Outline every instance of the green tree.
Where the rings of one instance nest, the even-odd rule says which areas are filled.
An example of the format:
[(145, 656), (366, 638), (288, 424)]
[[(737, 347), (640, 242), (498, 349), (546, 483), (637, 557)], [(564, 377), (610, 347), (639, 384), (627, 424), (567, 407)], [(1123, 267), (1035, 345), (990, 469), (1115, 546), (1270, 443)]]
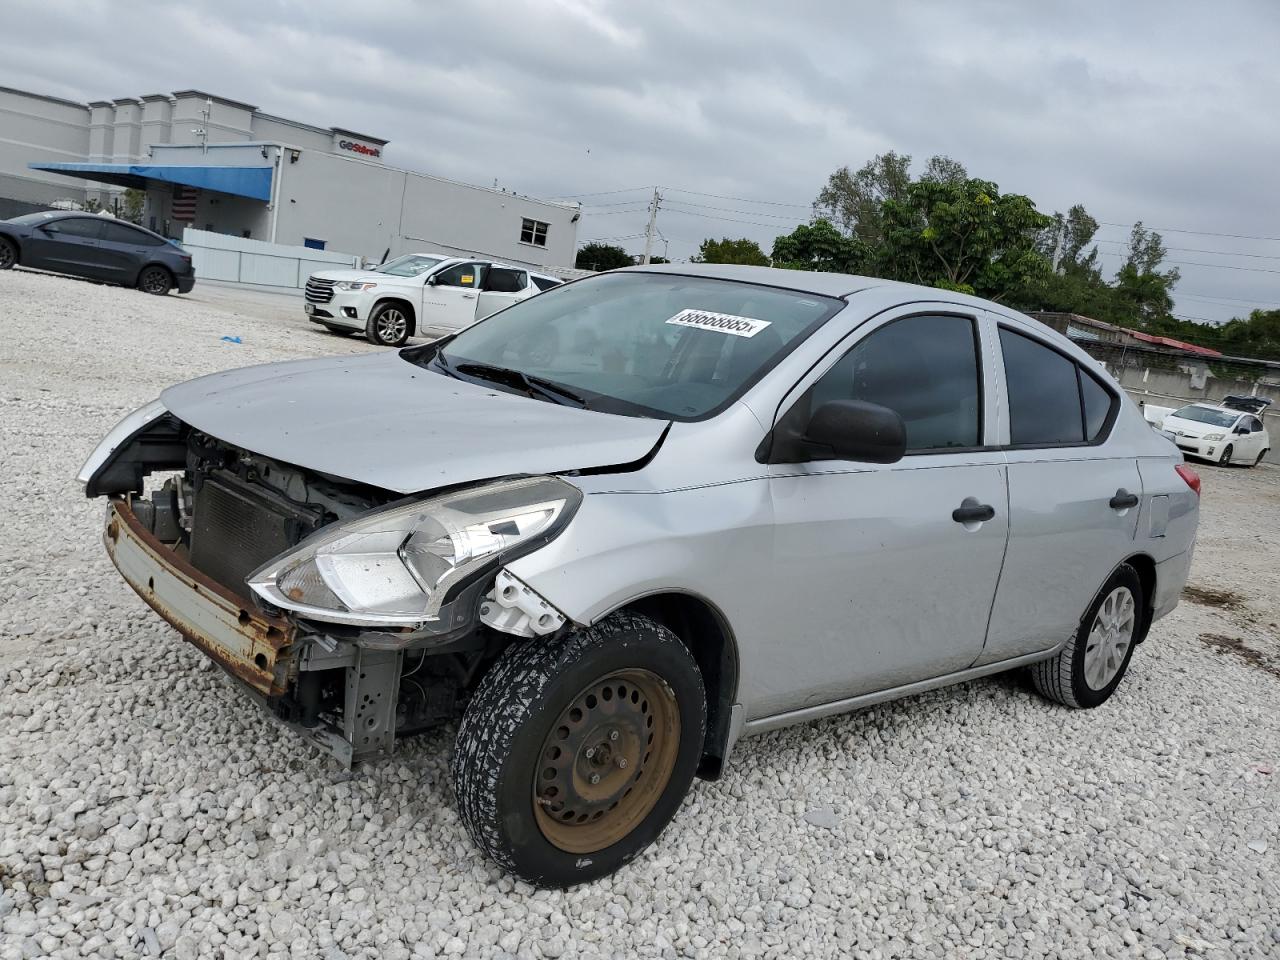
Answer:
[(1017, 194), (1001, 195), (996, 183), (975, 179), (942, 181), (922, 179), (909, 187), (903, 200), (886, 200), (883, 205), (884, 241), (876, 250), (878, 273), (889, 278), (976, 294), (997, 301), (1020, 301), (1049, 270), (1049, 262), (1036, 248), (1037, 237), (1052, 220), (1037, 211), (1029, 198)]
[(882, 204), (887, 200), (902, 200), (911, 183), (910, 156), (890, 151), (873, 158), (855, 172), (845, 165), (832, 173), (814, 201), (813, 207), (815, 217), (836, 225), (846, 234), (871, 244), (878, 243), (882, 238)]
[(858, 237), (845, 236), (827, 219), (819, 219), (812, 223), (799, 225), (791, 234), (776, 237), (772, 251), (773, 266), (784, 268), (827, 272), (862, 273), (868, 261), (870, 246)]
[(603, 271), (634, 265), (635, 260), (622, 247), (596, 242), (592, 242), (583, 245), (578, 251), (575, 262), (576, 269)]
[(720, 240), (705, 239), (700, 245), (698, 254), (692, 257), (691, 261), (697, 263), (708, 263), (768, 266), (770, 262), (768, 258), (755, 241), (748, 239), (731, 239), (726, 237)]
[(144, 191), (136, 188), (128, 188), (124, 193), (119, 208), (118, 215), (123, 219), (136, 224), (141, 224), (144, 212), (146, 195)]
[(1130, 322), (1146, 328), (1151, 328), (1169, 316), (1173, 307), (1172, 290), (1180, 278), (1180, 273), (1176, 267), (1162, 272), (1159, 268), (1168, 252), (1159, 233), (1146, 229), (1140, 220), (1132, 227), (1126, 259), (1114, 278), (1115, 309)]

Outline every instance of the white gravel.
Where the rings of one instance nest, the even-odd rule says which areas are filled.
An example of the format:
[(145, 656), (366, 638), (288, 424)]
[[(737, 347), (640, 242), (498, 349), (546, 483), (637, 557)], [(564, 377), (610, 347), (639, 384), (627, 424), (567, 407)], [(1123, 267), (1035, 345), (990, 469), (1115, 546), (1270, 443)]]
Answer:
[(134, 596), (111, 567), (98, 541), (102, 503), (85, 501), (72, 478), (83, 456), (118, 417), (172, 381), (251, 362), (372, 348), (318, 332), (302, 320), (294, 299), (239, 297), (198, 285), (195, 296), (165, 299), (17, 270), (0, 276), (0, 501), (9, 514), (0, 543), (0, 957), (487, 957), (1275, 957), (1280, 955), (1280, 606), (1280, 471), (1205, 468), (1204, 518), (1192, 581), (1227, 605), (1186, 604), (1155, 628), (1114, 700), (1095, 712), (1071, 712), (1042, 702), (1016, 677), (978, 682), (743, 742), (724, 781), (697, 784), (676, 821), (642, 859), (610, 879), (566, 892), (538, 892), (507, 879), (476, 855), (454, 814), (446, 774), (451, 728), (405, 745), (397, 760), (348, 775), (268, 722)]

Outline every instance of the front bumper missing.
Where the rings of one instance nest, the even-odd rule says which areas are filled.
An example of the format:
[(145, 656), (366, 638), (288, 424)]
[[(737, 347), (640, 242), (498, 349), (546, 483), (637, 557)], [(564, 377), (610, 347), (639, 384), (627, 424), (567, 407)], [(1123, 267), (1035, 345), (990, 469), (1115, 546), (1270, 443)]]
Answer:
[(104, 542), (112, 561), (131, 588), (185, 638), (249, 688), (266, 697), (279, 697), (287, 691), (296, 629), (287, 621), (260, 613), (219, 583), (210, 579), (154, 537), (139, 521), (125, 499), (112, 499), (106, 515)]

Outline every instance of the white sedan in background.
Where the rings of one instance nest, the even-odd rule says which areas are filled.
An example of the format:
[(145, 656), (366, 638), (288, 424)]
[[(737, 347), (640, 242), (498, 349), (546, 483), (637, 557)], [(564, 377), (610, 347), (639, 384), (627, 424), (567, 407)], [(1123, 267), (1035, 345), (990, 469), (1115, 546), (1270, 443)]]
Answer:
[(527, 268), (488, 261), (423, 253), (406, 255), (370, 270), (327, 270), (312, 275), (306, 284), (304, 309), (308, 319), (336, 333), (363, 332), (370, 343), (398, 348), (411, 337), (427, 328), (452, 332), (540, 292), (563, 283), (558, 277), (530, 272)]
[[(1254, 466), (1261, 462), (1270, 448), (1269, 435), (1259, 415), (1223, 404), (1198, 402), (1184, 406), (1166, 414), (1157, 426), (1171, 435), (1177, 445), (1186, 455), (1213, 461), (1221, 465), (1234, 463)], [(1153, 408), (1147, 407), (1147, 416), (1150, 421)]]

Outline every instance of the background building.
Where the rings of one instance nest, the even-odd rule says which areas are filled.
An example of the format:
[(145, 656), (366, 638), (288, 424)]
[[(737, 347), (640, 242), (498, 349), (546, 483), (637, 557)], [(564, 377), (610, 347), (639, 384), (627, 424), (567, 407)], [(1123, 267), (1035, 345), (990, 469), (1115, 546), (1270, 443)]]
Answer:
[(145, 193), (141, 224), (178, 239), (185, 227), (288, 245), (307, 246), (380, 260), (384, 254), (423, 249), (506, 260), (536, 266), (569, 266), (573, 263), (580, 210), (576, 204), (554, 203), (385, 166), (385, 139), (337, 127), (324, 128), (263, 113), (251, 105), (193, 90), (84, 104), (0, 86), (0, 218), (68, 203), (96, 204), (122, 213), (132, 198), (129, 188)]

